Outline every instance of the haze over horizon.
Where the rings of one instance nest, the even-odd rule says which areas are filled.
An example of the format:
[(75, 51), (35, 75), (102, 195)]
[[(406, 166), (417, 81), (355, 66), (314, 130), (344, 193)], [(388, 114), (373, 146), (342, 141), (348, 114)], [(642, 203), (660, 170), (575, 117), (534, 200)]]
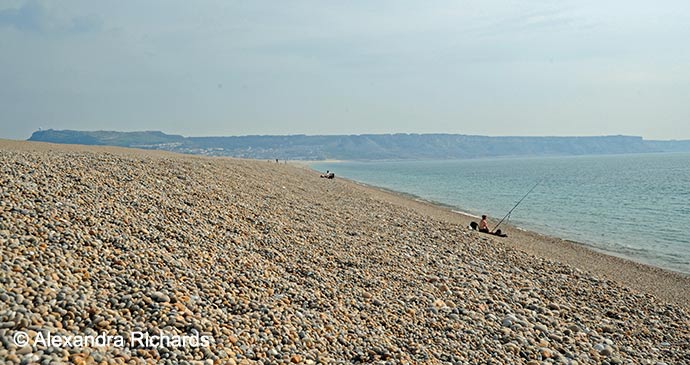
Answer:
[[(568, 136), (564, 135), (499, 135), (474, 134), (460, 133), (436, 132), (399, 132), (363, 133), (342, 133), (338, 134), (296, 133), (270, 134), (271, 133), (257, 134), (243, 134), (223, 135), (217, 134), (191, 135), (187, 135), (180, 133), (171, 133), (164, 130), (133, 129), (129, 130), (99, 129), (67, 130), (63, 130), (52, 128), (40, 128), (30, 133), (29, 137), (35, 132), (47, 131), (51, 129), (57, 131), (94, 132), (122, 132), (126, 133), (137, 132), (141, 132), (145, 133), (152, 132), (160, 132), (166, 135), (178, 135), (184, 137), (252, 137), (256, 136), (259, 137), (263, 136), (270, 137), (293, 136), (351, 136), (374, 135), (389, 135), (406, 134), (411, 135), (415, 134), (420, 135), (459, 135), (485, 137), (551, 137), (555, 138), (564, 137), (616, 137), (620, 136), (627, 137), (641, 137), (645, 140), (656, 140), (637, 135), (613, 134), (603, 135), (605, 134), (593, 135), (572, 135)], [(680, 140), (684, 141), (690, 139), (676, 138), (660, 139), (657, 140), (669, 141)]]
[(653, 139), (690, 139), (690, 44), (690, 3), (679, 1), (648, 3), (573, 1), (523, 3), (516, 1), (402, 1), (327, 3), (297, 0), (284, 9), (269, 1), (207, 1), (192, 3), (182, 1), (118, 2), (10, 0), (0, 6), (0, 138), (27, 139), (38, 128), (131, 131), (154, 130), (187, 136), (273, 135), (297, 134), (448, 133), (499, 136), (565, 136), (630, 135)]

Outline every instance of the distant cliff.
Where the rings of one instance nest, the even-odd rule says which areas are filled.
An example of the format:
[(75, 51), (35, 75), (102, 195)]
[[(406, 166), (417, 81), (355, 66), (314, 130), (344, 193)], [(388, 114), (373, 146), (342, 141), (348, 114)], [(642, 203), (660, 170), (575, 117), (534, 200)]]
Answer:
[(352, 160), (419, 159), (453, 159), (508, 156), (529, 156), (607, 154), (690, 151), (690, 141), (645, 141), (641, 137), (629, 136), (565, 137), (496, 137), (450, 134), (381, 134), (310, 136), (304, 135), (268, 136), (190, 137), (166, 134), (158, 131), (130, 132), (52, 130), (35, 131), (29, 140), (57, 143), (118, 146), (165, 150), (184, 153), (263, 159), (319, 160), (328, 159)]

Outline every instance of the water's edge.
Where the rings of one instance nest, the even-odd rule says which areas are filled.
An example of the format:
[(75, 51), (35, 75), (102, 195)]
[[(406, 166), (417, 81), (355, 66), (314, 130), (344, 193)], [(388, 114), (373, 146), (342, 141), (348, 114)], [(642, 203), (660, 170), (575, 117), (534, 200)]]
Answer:
[[(580, 241), (543, 232), (537, 229), (521, 227), (509, 221), (501, 223), (501, 226), (512, 229), (530, 233), (547, 239), (564, 241), (579, 246), (597, 253), (629, 261), (634, 263), (669, 272), (690, 278), (690, 273), (670, 267), (661, 266), (649, 261), (645, 261), (643, 257), (633, 257), (620, 252), (607, 250), (597, 246), (597, 244)], [(475, 213), (465, 210), (461, 207), (443, 202), (424, 198), (418, 195), (381, 186), (364, 182), (341, 176), (335, 177), (344, 180), (354, 184), (381, 191), (401, 197), (405, 199), (411, 200), (432, 205), (440, 209), (447, 210), (471, 220), (477, 220), (481, 218)], [(314, 165), (326, 162), (324, 161), (312, 161), (302, 165), (313, 171), (322, 173), (321, 170), (316, 169)], [(334, 163), (343, 163), (351, 161), (338, 161)], [(333, 161), (329, 161), (326, 163), (333, 163)]]

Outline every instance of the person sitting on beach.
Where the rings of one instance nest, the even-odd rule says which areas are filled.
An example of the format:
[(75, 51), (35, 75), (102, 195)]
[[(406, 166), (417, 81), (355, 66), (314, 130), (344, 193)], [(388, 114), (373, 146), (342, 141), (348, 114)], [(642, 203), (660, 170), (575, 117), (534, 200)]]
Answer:
[(489, 234), (501, 237), (507, 237), (507, 234), (504, 233), (499, 229), (494, 232), (491, 232), (488, 226), (487, 220), (487, 216), (482, 214), (482, 218), (479, 224), (475, 223), (474, 221), (470, 223), (470, 228), (473, 230), (477, 230), (480, 232)]
[(333, 179), (334, 177), (334, 173), (327, 170), (325, 174), (320, 175), (321, 178)]
[(490, 232), (487, 221), (487, 215), (482, 215), (482, 218), (479, 224), (479, 231), (485, 233), (490, 233)]

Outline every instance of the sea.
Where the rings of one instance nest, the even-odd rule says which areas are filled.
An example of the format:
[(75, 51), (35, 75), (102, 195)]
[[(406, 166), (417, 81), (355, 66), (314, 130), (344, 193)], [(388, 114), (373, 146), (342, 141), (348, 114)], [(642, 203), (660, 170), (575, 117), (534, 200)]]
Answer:
[(319, 171), (331, 170), (341, 177), (411, 195), (421, 199), (449, 206), (454, 210), (476, 216), (486, 214), (499, 221), (524, 197), (506, 220), (511, 226), (573, 241), (606, 253), (674, 271), (690, 274), (690, 153), (659, 153), (653, 154), (598, 155), (558, 157), (498, 158), (457, 160), (362, 162), (318, 162), (310, 164), (312, 168)]

